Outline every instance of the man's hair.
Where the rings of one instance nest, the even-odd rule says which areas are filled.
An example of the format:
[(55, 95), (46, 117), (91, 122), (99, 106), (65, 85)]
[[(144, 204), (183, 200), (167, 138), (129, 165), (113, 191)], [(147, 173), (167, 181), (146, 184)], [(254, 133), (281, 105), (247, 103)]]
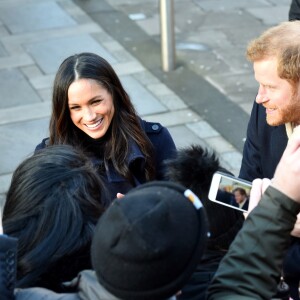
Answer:
[(252, 62), (252, 63), (261, 60), (271, 58), (277, 59), (278, 64), (277, 69), (279, 77), (288, 81), (293, 87), (299, 81), (300, 75), (300, 21), (293, 21), (291, 22), (283, 22), (276, 26), (270, 28), (264, 32), (257, 38), (251, 41), (248, 45), (246, 55), (248, 60)]
[(232, 193), (238, 192), (242, 195), (246, 195), (245, 196), (247, 195), (246, 190), (240, 187), (235, 188), (232, 192), (234, 192)]

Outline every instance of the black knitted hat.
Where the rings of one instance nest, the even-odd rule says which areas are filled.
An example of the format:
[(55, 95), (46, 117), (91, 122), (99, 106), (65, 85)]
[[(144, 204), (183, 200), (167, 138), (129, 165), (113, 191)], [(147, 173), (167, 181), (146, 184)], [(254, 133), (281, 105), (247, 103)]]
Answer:
[(175, 183), (161, 181), (144, 184), (130, 191), (121, 199), (116, 199), (111, 206), (101, 217), (96, 228), (91, 250), (92, 263), (100, 283), (110, 292), (121, 299), (144, 300), (165, 299), (174, 295), (179, 291), (190, 277), (200, 260), (206, 243), (207, 231), (206, 215), (201, 202), (191, 191)]

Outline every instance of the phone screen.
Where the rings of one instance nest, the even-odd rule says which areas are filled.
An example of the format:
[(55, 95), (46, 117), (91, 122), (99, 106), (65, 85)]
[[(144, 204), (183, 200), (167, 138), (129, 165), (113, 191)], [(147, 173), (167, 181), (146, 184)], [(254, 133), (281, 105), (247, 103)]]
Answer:
[(246, 212), (248, 211), (249, 199), (251, 188), (251, 183), (243, 180), (223, 173), (218, 172), (214, 174), (209, 194), (209, 199), (224, 205)]

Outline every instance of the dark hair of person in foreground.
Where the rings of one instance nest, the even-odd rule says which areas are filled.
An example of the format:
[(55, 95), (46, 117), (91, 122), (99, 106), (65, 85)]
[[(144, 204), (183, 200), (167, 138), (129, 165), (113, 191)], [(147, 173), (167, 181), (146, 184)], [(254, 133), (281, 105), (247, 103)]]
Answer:
[(90, 161), (79, 150), (66, 145), (48, 147), (42, 151), (38, 151), (32, 156), (24, 160), (14, 171), (11, 183), (7, 195), (3, 213), (3, 228), (5, 233), (18, 239), (17, 287), (41, 286), (60, 291), (60, 282), (73, 279), (80, 270), (91, 268), (90, 257), (90, 245), (94, 231), (94, 227), (107, 205), (105, 196), (104, 187)]

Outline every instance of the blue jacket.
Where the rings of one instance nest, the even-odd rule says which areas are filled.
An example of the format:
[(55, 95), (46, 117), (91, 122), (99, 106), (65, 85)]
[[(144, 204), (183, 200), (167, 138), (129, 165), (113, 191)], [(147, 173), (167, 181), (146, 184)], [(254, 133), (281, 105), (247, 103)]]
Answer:
[(17, 239), (0, 234), (0, 300), (10, 300), (14, 299), (13, 293), (15, 285), (16, 277), (16, 269), (17, 247)]
[(239, 177), (249, 181), (251, 181), (257, 178), (273, 178), (276, 167), (286, 147), (288, 139), (286, 132), (285, 125), (273, 126), (268, 125), (266, 121), (266, 113), (263, 107), (254, 102), (247, 130), (247, 136), (243, 151), (243, 157)]
[[(166, 179), (164, 175), (165, 171), (164, 160), (172, 158), (176, 155), (176, 147), (172, 138), (167, 128), (166, 128), (159, 123), (154, 123), (141, 120), (142, 127), (152, 144), (155, 152), (155, 161), (156, 175), (155, 180), (159, 180)], [(127, 158), (128, 165), (134, 176), (135, 186), (145, 183), (145, 178), (144, 170), (145, 160), (144, 156), (136, 143), (132, 141), (130, 144), (130, 150), (129, 155)], [(130, 190), (133, 186), (114, 169), (111, 164), (105, 171), (106, 175), (103, 179), (110, 195), (110, 199), (112, 200), (116, 197), (116, 193), (122, 193), (124, 194)], [(35, 151), (41, 150), (47, 146), (48, 138), (46, 138), (36, 147)], [(93, 159), (93, 162), (97, 168), (100, 163), (98, 159)]]

